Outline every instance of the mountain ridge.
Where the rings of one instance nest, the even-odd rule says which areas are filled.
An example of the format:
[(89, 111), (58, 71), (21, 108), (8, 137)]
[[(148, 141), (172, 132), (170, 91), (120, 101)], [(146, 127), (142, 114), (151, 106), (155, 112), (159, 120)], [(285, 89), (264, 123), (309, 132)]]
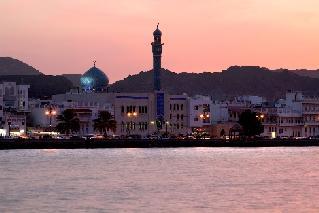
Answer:
[(0, 75), (44, 75), (40, 71), (20, 60), (9, 57), (0, 57)]
[[(319, 93), (319, 79), (299, 75), (289, 71), (274, 71), (267, 69), (269, 68), (254, 66), (233, 66), (221, 72), (209, 73), (210, 72), (199, 73), (177, 73), (164, 69), (163, 68), (161, 74), (163, 90), (173, 94), (179, 94), (186, 93), (191, 96), (196, 94), (203, 95), (209, 95), (216, 99), (225, 99), (242, 95), (256, 95), (265, 97), (270, 100), (274, 100), (278, 98), (282, 98), (287, 90), (301, 90), (307, 92)], [(117, 92), (148, 92), (152, 91), (153, 79), (153, 70), (148, 71), (143, 71), (138, 74), (129, 76), (121, 80), (114, 83), (110, 86), (110, 91)]]
[[(283, 69), (271, 70), (265, 67), (253, 66), (232, 66), (221, 72), (188, 73), (184, 72), (178, 73), (170, 71), (166, 69), (162, 69), (161, 76), (163, 89), (172, 94), (179, 94), (186, 93), (191, 96), (196, 94), (211, 96), (216, 99), (226, 99), (242, 95), (256, 95), (265, 97), (270, 100), (274, 100), (278, 98), (282, 98), (287, 90), (299, 90), (319, 94), (319, 70), (293, 70)], [(0, 81), (14, 81), (31, 85), (30, 90), (30, 97), (37, 97), (50, 96), (55, 94), (68, 92), (70, 88), (80, 86), (79, 82), (80, 74), (46, 75), (37, 70), (31, 66), (19, 60), (8, 57), (0, 57)], [(109, 92), (153, 92), (153, 70), (148, 71), (143, 71), (134, 75), (130, 75), (123, 79), (115, 82), (109, 85)]]

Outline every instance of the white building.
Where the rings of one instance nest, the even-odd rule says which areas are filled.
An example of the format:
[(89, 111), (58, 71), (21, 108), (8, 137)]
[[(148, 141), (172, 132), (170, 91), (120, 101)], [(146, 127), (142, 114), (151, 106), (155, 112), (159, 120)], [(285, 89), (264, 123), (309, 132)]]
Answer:
[(180, 135), (186, 135), (191, 133), (191, 128), (189, 125), (189, 104), (188, 97), (186, 94), (180, 95), (174, 95), (166, 94), (165, 103), (165, 129), (168, 128), (168, 134), (177, 136)]
[(29, 111), (29, 104), (28, 89), (31, 87), (28, 85), (17, 85), (16, 82), (2, 82), (0, 85), (0, 118), (1, 124), (0, 135), (3, 136), (16, 135), (18, 136), (26, 133), (26, 115)]
[[(213, 119), (214, 119), (212, 115), (211, 109), (215, 109), (213, 106), (212, 102), (210, 97), (205, 96), (201, 96), (197, 95), (199, 96), (192, 97), (188, 99), (189, 101), (189, 124), (190, 128), (198, 128), (211, 125), (212, 118)], [(216, 109), (215, 113), (216, 115), (219, 114)]]

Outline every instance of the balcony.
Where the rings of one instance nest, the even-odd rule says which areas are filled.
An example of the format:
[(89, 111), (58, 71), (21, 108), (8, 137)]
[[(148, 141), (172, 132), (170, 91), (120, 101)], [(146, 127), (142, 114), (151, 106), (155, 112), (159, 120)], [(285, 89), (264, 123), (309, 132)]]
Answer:
[(304, 122), (304, 125), (315, 126), (319, 126), (319, 121), (308, 121)]
[(319, 110), (313, 110), (309, 111), (303, 111), (303, 114), (306, 115), (319, 115)]

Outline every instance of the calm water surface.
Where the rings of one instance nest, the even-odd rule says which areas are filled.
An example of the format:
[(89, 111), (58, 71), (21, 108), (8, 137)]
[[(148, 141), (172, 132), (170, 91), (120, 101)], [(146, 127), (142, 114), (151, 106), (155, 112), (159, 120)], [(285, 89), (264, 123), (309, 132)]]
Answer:
[(176, 148), (166, 149), (105, 149), (83, 150), (16, 150), (0, 151), (0, 212), (319, 212), (319, 148), (309, 148)]

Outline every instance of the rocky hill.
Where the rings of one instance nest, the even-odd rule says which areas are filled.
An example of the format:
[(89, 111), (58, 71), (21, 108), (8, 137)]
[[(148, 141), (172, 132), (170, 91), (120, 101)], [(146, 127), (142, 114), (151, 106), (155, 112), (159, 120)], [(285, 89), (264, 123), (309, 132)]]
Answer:
[[(302, 76), (286, 70), (278, 71), (272, 71), (266, 68), (254, 66), (247, 66), (243, 67), (237, 66), (232, 66), (225, 71), (212, 73), (207, 72), (201, 73), (175, 73), (168, 70), (162, 70), (162, 84), (163, 90), (174, 94), (182, 93), (186, 93), (190, 95), (194, 95), (199, 94), (212, 96), (217, 99), (223, 99), (241, 95), (257, 95), (265, 97), (271, 100), (283, 97), (287, 90), (299, 90), (314, 93), (319, 93), (319, 79)], [(152, 91), (153, 71), (146, 72), (140, 72), (139, 74), (130, 76), (120, 81), (115, 82), (110, 88), (110, 91), (123, 92), (147, 92)]]
[(73, 87), (71, 81), (66, 78), (62, 76), (42, 75), (37, 75), (39, 76), (33, 75), (9, 75), (3, 76), (5, 75), (0, 75), (0, 82), (3, 81), (10, 81), (15, 82), (18, 84), (25, 84), (30, 85), (29, 93), (29, 97), (34, 98), (40, 98), (49, 97), (55, 94), (59, 94), (67, 92)]
[(0, 75), (40, 75), (43, 74), (31, 66), (19, 60), (9, 57), (0, 57)]

